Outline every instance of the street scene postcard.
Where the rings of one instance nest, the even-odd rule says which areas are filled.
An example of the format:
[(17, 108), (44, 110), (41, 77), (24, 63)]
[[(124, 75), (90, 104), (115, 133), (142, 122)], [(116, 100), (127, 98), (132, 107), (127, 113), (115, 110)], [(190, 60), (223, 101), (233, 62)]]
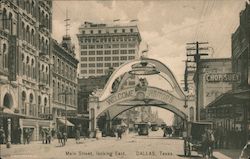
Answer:
[(250, 159), (250, 0), (0, 0), (0, 159)]

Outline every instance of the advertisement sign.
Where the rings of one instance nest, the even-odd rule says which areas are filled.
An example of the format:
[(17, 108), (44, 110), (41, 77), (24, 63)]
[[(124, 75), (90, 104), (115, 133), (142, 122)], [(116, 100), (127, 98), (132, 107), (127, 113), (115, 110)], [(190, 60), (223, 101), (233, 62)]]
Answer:
[(240, 82), (241, 78), (240, 74), (236, 73), (210, 73), (212, 74), (207, 74), (206, 77), (205, 76), (207, 82)]
[(9, 36), (9, 54), (8, 58), (9, 64), (9, 80), (12, 81), (16, 81), (16, 53), (17, 55), (16, 46), (17, 48), (16, 43), (16, 36), (12, 35), (13, 36)]

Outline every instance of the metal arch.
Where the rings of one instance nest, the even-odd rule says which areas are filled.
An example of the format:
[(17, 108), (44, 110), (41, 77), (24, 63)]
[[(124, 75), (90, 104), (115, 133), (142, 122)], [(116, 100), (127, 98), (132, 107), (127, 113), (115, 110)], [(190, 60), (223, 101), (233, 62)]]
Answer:
[[(184, 99), (185, 97), (185, 95), (177, 81), (173, 73), (166, 65), (159, 61), (154, 59), (147, 58), (143, 58), (143, 60), (147, 61), (150, 63), (154, 64), (159, 71), (165, 74), (169, 77), (171, 81), (167, 80), (168, 83), (170, 83), (170, 85), (174, 86), (174, 90), (176, 90), (177, 94), (182, 98)], [(100, 101), (104, 100), (104, 99), (110, 95), (111, 88), (112, 84), (116, 78), (125, 73), (126, 72), (121, 70), (125, 67), (133, 66), (131, 65), (137, 63), (141, 61), (140, 59), (136, 59), (131, 61), (130, 61), (123, 64), (114, 71), (110, 77), (104, 88), (103, 94), (100, 97)], [(127, 72), (129, 71), (127, 70), (126, 70)], [(166, 80), (165, 77), (164, 79)], [(174, 84), (171, 84), (172, 83)]]

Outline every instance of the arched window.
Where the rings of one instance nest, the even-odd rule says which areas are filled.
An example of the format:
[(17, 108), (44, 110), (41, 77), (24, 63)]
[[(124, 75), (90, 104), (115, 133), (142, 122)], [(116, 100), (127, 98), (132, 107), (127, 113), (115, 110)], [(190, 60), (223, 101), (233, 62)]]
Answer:
[(31, 8), (31, 12), (32, 16), (35, 16), (35, 4), (33, 0), (32, 1)]
[(27, 13), (30, 13), (30, 5), (29, 0), (27, 0), (26, 3), (26, 9)]
[(53, 96), (52, 94), (54, 100), (56, 96), (56, 87), (54, 79), (52, 83), (53, 87)]
[(27, 24), (26, 31), (26, 40), (29, 44), (30, 42), (30, 35), (29, 26)]
[(22, 66), (23, 70), (22, 71), (22, 75), (25, 75), (25, 64), (26, 66), (25, 61), (25, 57), (23, 53), (22, 56)]
[(6, 44), (3, 44), (3, 57), (4, 55), (3, 60), (3, 65), (4, 69), (8, 69), (8, 59), (7, 46)]
[[(3, 29), (7, 29), (7, 20), (8, 22), (7, 17), (7, 12), (5, 8), (3, 10), (3, 14), (2, 12), (3, 16), (2, 18), (3, 18), (2, 22), (3, 26)], [(6, 20), (5, 21), (5, 19), (6, 19)]]
[(57, 98), (60, 102), (61, 98), (59, 93), (61, 93), (61, 92), (60, 88), (61, 90), (60, 85), (60, 83), (58, 81), (58, 88), (57, 86), (58, 90), (58, 95), (57, 93), (58, 97)]
[(61, 70), (63, 76), (65, 72), (64, 67), (64, 63), (62, 61), (62, 67), (61, 68), (62, 72)]
[(36, 75), (35, 66), (34, 59), (32, 59), (31, 61), (32, 75), (31, 76), (34, 80), (36, 78), (35, 73)]
[(34, 97), (32, 93), (31, 92), (29, 99), (29, 115), (34, 115), (34, 109), (33, 105)]
[(26, 76), (29, 76), (29, 56), (27, 56), (26, 59), (26, 67), (27, 65), (26, 70)]
[(24, 22), (22, 22), (21, 31), (22, 35), (21, 35), (23, 40), (26, 40), (25, 30), (25, 26)]
[(42, 53), (45, 53), (45, 41), (43, 36), (42, 38), (42, 42), (41, 46), (42, 44), (42, 50), (41, 48)]
[(46, 18), (45, 22), (46, 28), (49, 28), (49, 19), (48, 14), (46, 14)]
[(44, 101), (44, 113), (47, 114), (50, 112), (46, 112), (47, 102), (47, 98), (45, 96)]
[(26, 95), (25, 91), (22, 91), (22, 109), (21, 110), (22, 114), (26, 114), (26, 102), (25, 104), (26, 99)]
[(48, 40), (46, 40), (45, 47), (45, 53), (48, 54), (49, 53)]
[(58, 72), (60, 75), (61, 71), (61, 66), (60, 59), (58, 59)]
[(8, 19), (9, 23), (9, 27), (10, 33), (12, 36), (13, 32), (13, 18), (12, 13), (9, 13), (9, 21)]
[(34, 29), (32, 29), (31, 32), (31, 43), (34, 47), (35, 45), (35, 40)]
[(41, 114), (42, 113), (41, 104), (41, 96), (38, 96), (38, 114)]

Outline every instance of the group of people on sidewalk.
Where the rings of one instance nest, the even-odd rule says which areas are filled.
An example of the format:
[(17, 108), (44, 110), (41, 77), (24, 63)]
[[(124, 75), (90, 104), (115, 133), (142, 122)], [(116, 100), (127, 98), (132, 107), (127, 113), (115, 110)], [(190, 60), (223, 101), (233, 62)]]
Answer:
[(208, 156), (208, 157), (212, 157), (213, 155), (214, 143), (215, 141), (214, 134), (213, 130), (209, 129), (205, 129), (205, 131), (202, 135), (202, 140), (201, 144), (202, 146), (201, 148), (203, 157)]

